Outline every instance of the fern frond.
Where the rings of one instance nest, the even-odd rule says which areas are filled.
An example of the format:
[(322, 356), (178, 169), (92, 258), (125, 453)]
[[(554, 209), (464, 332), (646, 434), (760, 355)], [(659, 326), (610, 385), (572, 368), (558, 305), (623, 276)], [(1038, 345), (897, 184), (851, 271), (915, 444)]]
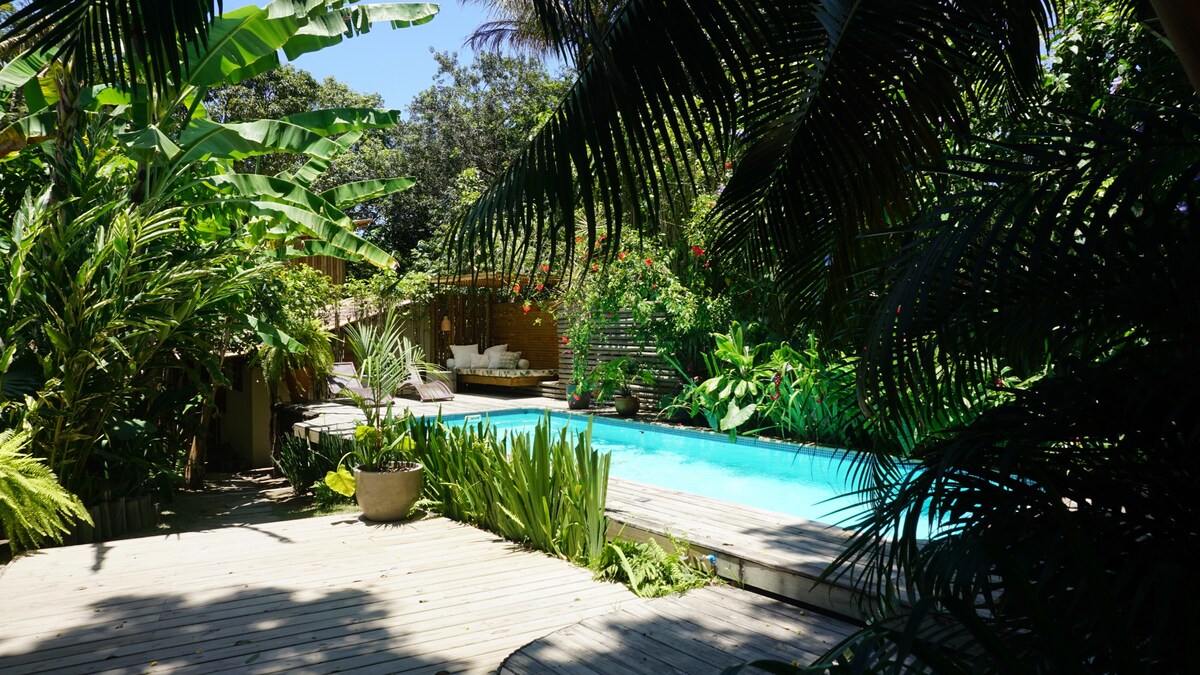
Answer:
[(81, 500), (58, 484), (54, 474), (41, 460), (23, 452), (30, 436), (26, 432), (0, 431), (0, 523), (7, 534), (14, 552), (26, 548), (35, 548), (48, 539), (61, 543), (63, 534), (67, 533), (71, 524), (77, 522), (93, 523)]

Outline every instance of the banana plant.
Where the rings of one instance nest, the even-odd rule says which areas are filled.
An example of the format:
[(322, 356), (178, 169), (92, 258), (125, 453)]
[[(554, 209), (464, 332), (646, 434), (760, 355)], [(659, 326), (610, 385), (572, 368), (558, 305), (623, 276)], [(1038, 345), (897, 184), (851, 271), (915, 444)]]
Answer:
[[(76, 110), (78, 115), (111, 117), (126, 130), (119, 135), (125, 153), (142, 165), (134, 198), (151, 203), (188, 203), (195, 208), (230, 211), (247, 219), (253, 242), (278, 241), (280, 255), (322, 255), (363, 260), (384, 268), (395, 264), (389, 254), (359, 236), (341, 208), (411, 187), (413, 178), (399, 177), (351, 183), (317, 194), (310, 191), (314, 181), (334, 159), (353, 145), (333, 137), (339, 134), (357, 139), (363, 130), (392, 126), (398, 121), (398, 111), (352, 108), (312, 111), (284, 118), (222, 124), (207, 119), (201, 102), (208, 87), (237, 82), (280, 66), (281, 50), (290, 60), (368, 31), (375, 22), (388, 21), (395, 29), (427, 22), (439, 11), (436, 5), (424, 3), (392, 3), (355, 5), (333, 0), (315, 1), (277, 0), (263, 8), (248, 6), (214, 18), (205, 43), (186, 48), (178, 84), (152, 89), (108, 83), (84, 83), (74, 91), (68, 85), (71, 64), (59, 61), (55, 49), (27, 52), (0, 69), (0, 104), (20, 88), (31, 113), (0, 131), (0, 158), (74, 129), (78, 122), (62, 120), (63, 110)], [(233, 173), (233, 160), (280, 152), (303, 154), (311, 158), (315, 166), (294, 176), (268, 177)]]

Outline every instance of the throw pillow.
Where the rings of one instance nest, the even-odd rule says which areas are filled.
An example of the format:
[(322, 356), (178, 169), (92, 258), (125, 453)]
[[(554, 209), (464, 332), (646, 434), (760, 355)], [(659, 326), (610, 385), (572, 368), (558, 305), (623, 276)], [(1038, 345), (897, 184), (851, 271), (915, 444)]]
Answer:
[(450, 345), (450, 349), (452, 353), (457, 366), (465, 368), (472, 367), (473, 357), (478, 353), (478, 343), (469, 345)]
[(471, 359), (469, 368), (488, 368), (490, 357), (488, 354), (475, 354), (470, 357)]
[(502, 344), (500, 345), (495, 345), (484, 350), (483, 353), (489, 357), (489, 361), (487, 365), (483, 366), (489, 368), (497, 368), (499, 356), (507, 350), (507, 344)]
[(516, 368), (520, 358), (520, 352), (503, 352), (499, 357), (497, 367), (501, 369), (514, 369)]

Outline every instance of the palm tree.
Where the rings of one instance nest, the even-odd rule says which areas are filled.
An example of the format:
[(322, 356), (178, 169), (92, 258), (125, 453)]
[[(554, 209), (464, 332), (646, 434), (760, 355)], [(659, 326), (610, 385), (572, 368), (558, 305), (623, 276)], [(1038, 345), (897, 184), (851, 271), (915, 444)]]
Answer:
[(590, 54), (590, 45), (598, 41), (608, 28), (623, 0), (560, 0), (544, 5), (542, 11), (551, 10), (553, 15), (543, 15), (531, 0), (466, 0), (491, 7), (494, 19), (478, 27), (466, 40), (466, 44), (476, 50), (497, 49), (504, 45), (529, 53), (544, 56), (556, 53), (570, 63), (579, 64), (585, 61)]
[[(1200, 369), (1196, 225), (1200, 216), (1200, 115), (1182, 74), (1197, 84), (1195, 3), (1152, 2), (1176, 53), (1130, 73), (1166, 69), (1147, 102), (1092, 97), (1062, 109), (1022, 115), (1029, 103), (1042, 101), (1040, 52), (1053, 27), (1096, 5), (1129, 23), (1147, 9), (1136, 2), (813, 2), (630, 0), (616, 15), (564, 102), (520, 158), (463, 218), (455, 244), (459, 249), (500, 240), (510, 261), (532, 248), (574, 250), (574, 239), (649, 231), (674, 208), (671, 194), (657, 191), (657, 174), (667, 163), (686, 169), (697, 157), (730, 158), (734, 173), (711, 219), (724, 263), (774, 266), (798, 329), (824, 329), (867, 351), (859, 378), (860, 396), (896, 435), (948, 418), (956, 423), (918, 440), (909, 465), (872, 453), (857, 468), (872, 511), (831, 574), (851, 574), (876, 613), (873, 623), (825, 659), (844, 671), (1167, 672), (1187, 669), (1186, 638), (1200, 627), (1200, 586), (1187, 572), (1200, 547), (1192, 487), (1199, 479), (1200, 399), (1190, 378)], [(1003, 366), (1032, 380), (983, 414), (972, 406)], [(915, 535), (922, 519), (940, 527), (927, 544)], [(971, 141), (968, 131), (996, 131), (991, 142)], [(991, 117), (998, 126), (973, 130), (971, 121)], [(552, 18), (550, 3), (534, 1), (540, 14)]]

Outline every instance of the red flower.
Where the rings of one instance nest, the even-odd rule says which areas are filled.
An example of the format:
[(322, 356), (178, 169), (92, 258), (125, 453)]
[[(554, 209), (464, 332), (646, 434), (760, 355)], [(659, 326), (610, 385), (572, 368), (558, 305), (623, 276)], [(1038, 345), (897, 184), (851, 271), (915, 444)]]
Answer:
[(704, 270), (705, 269), (709, 269), (710, 267), (710, 263), (709, 261), (705, 261), (703, 265)]
[(727, 171), (729, 169), (733, 166), (731, 161), (727, 161), (726, 163), (725, 161), (724, 167)]
[(697, 245), (691, 246), (691, 252), (698, 257), (702, 257), (706, 254), (703, 248)]
[(544, 289), (544, 285), (539, 283), (536, 287), (537, 292), (538, 291), (542, 291)]
[(582, 237), (580, 236), (576, 236), (575, 239), (575, 243), (579, 244), (580, 243), (582, 242)]
[(519, 294), (521, 289), (520, 284), (515, 284), (513, 287), (513, 293)]
[(543, 264), (540, 269), (544, 272), (548, 272), (550, 268), (548, 264)]
[(527, 313), (531, 310), (531, 306), (528, 304), (524, 304), (523, 307), (523, 313)]
[(628, 253), (627, 251), (623, 251), (617, 254), (618, 261), (619, 260), (623, 260), (627, 257)]
[(606, 239), (607, 238), (607, 234), (602, 234), (600, 237), (600, 241), (602, 241)]
[(563, 344), (567, 344), (568, 342), (568, 337), (564, 336), (560, 339)]
[(576, 394), (573, 394), (573, 400), (575, 401), (579, 401), (580, 399), (580, 395)]
[(822, 403), (823, 399), (821, 398), (816, 398), (816, 402), (818, 403)]
[(598, 272), (599, 268), (599, 265), (597, 264), (593, 264), (591, 270), (594, 272)]
[(652, 258), (646, 258), (644, 263), (648, 266), (652, 266), (653, 263)]

